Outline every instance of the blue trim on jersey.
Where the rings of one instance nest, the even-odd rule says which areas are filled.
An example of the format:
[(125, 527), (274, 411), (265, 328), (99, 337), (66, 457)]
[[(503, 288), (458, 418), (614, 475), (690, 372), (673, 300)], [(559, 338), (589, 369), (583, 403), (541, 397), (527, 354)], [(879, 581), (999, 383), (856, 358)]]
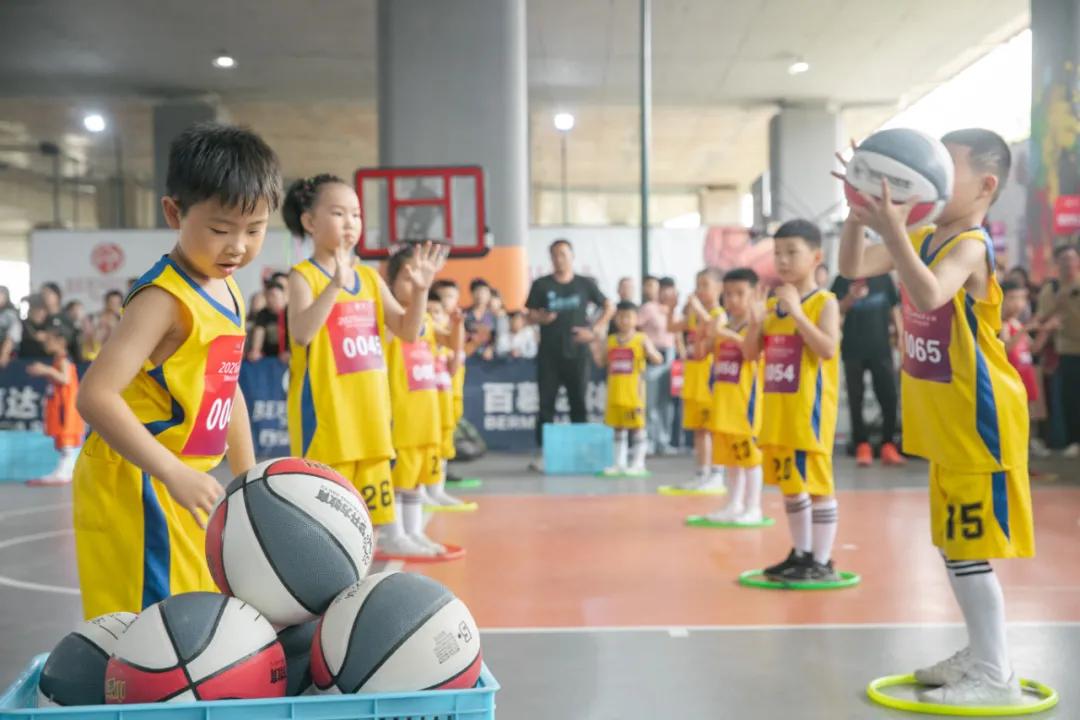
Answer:
[(819, 363), (816, 376), (814, 396), (814, 401), (811, 418), (812, 430), (820, 443), (821, 438), (820, 434), (822, 394), (823, 378), (821, 365)]
[(317, 419), (311, 386), (310, 365), (310, 344), (306, 349), (307, 357), (302, 385), (300, 403), (302, 439), (302, 455), (306, 456), (314, 437), (317, 426)]
[(965, 313), (972, 336), (975, 354), (976, 371), (974, 384), (976, 404), (976, 425), (978, 433), (991, 455), (997, 462), (1001, 464), (1001, 441), (997, 415), (996, 401), (990, 375), (984, 354), (978, 344), (978, 321), (973, 309), (974, 301), (970, 296), (966, 296)]
[(136, 293), (142, 289), (152, 284), (154, 280), (159, 277), (167, 266), (167, 256), (163, 255), (151, 268), (138, 278), (125, 298), (123, 303), (125, 307)]
[(750, 427), (753, 431), (757, 394), (757, 373), (755, 372), (753, 377), (748, 400), (746, 417)]
[(142, 491), (144, 551), (143, 564), (143, 581), (142, 604), (143, 609), (170, 596), (170, 556), (169, 533), (167, 521), (148, 473), (142, 471)]
[[(821, 288), (816, 288), (800, 299), (800, 304), (803, 304), (821, 290)], [(787, 316), (788, 312), (781, 311), (779, 302), (777, 302), (774, 308), (778, 318), (782, 318)]]
[[(353, 268), (355, 290), (349, 290), (345, 288), (340, 288), (351, 295), (357, 295), (360, 291), (360, 280), (358, 272)], [(322, 272), (328, 279), (333, 280), (333, 276), (325, 269), (313, 258), (309, 258), (309, 262)]]
[(235, 310), (231, 310), (227, 308), (206, 292), (204, 288), (195, 282), (177, 263), (167, 256), (162, 259), (172, 267), (185, 282), (201, 296), (204, 300), (236, 326), (240, 327), (241, 323), (238, 313), (239, 305), (230, 285), (226, 282), (226, 287), (233, 301)]
[(794, 450), (794, 460), (796, 468), (803, 482), (808, 484), (808, 479), (806, 475), (807, 457), (807, 452), (803, 450)]
[(164, 373), (164, 365), (148, 370), (147, 375), (158, 383), (171, 399), (171, 417), (167, 420), (161, 420), (144, 423), (144, 427), (153, 435), (158, 435), (167, 430), (183, 423), (185, 418), (185, 414), (183, 408), (170, 391)]
[(992, 474), (992, 486), (993, 510), (995, 518), (1005, 537), (1010, 540), (1008, 497), (1006, 481), (1006, 472), (1000, 471)]

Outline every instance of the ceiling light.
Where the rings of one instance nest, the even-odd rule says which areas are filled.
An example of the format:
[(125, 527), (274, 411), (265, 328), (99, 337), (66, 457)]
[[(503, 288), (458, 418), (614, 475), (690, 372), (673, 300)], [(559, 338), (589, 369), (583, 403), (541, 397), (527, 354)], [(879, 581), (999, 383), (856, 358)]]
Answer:
[(226, 54), (222, 54), (213, 59), (213, 66), (220, 69), (229, 69), (235, 67), (236, 63), (235, 59), (231, 56)]
[(798, 75), (807, 72), (810, 68), (809, 63), (804, 60), (796, 60), (789, 65), (788, 72), (791, 75)]
[(95, 113), (91, 113), (84, 116), (83, 120), (83, 124), (86, 130), (93, 133), (102, 133), (106, 128), (106, 120), (101, 114)]
[(575, 125), (575, 117), (571, 114), (567, 112), (560, 112), (555, 114), (553, 119), (555, 128), (562, 132), (567, 132), (573, 129)]

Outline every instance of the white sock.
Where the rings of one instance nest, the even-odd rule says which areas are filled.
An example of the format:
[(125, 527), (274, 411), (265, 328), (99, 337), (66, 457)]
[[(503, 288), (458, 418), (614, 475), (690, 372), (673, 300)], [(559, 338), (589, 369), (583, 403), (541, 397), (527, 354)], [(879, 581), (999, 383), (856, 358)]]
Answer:
[(379, 537), (396, 538), (404, 534), (402, 513), (401, 495), (399, 491), (395, 496), (394, 510), (392, 519), (389, 523), (381, 524), (376, 527)]
[(725, 467), (720, 465), (712, 465), (709, 471), (709, 475), (710, 479), (715, 480), (723, 481), (725, 476)]
[(642, 429), (637, 429), (633, 434), (632, 463), (632, 467), (639, 469), (644, 469), (647, 451), (647, 438), (646, 431)]
[(423, 535), (423, 507), (419, 491), (413, 491), (400, 491), (396, 497), (402, 518), (403, 529), (407, 535)]
[(727, 466), (726, 471), (729, 487), (729, 501), (728, 506), (741, 512), (744, 507), (744, 503), (746, 479), (745, 469), (737, 466)]
[(785, 505), (792, 542), (795, 549), (804, 555), (811, 552), (812, 548), (811, 517), (811, 498), (806, 492), (795, 495), (785, 496)]
[(1002, 683), (1012, 675), (1007, 648), (1004, 600), (1000, 583), (988, 561), (945, 561), (954, 593), (964, 617), (969, 636), (969, 644), (973, 657), (980, 668), (994, 679)]
[(815, 561), (824, 564), (830, 560), (838, 525), (838, 503), (834, 496), (815, 501), (812, 505), (812, 539), (813, 553)]
[(61, 460), (58, 468), (57, 475), (67, 479), (72, 479), (74, 468), (82, 447), (64, 448), (61, 454)]
[(615, 429), (615, 468), (626, 468), (628, 456), (628, 432), (624, 429)]
[(761, 465), (749, 468), (744, 468), (745, 486), (746, 487), (744, 508), (748, 511), (760, 510), (761, 506), (761, 497), (763, 481), (763, 471)]

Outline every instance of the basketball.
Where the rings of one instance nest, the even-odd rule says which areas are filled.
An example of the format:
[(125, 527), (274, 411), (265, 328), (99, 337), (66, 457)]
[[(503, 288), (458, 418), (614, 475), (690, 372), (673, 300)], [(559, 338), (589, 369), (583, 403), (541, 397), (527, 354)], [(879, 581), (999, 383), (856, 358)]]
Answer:
[(880, 131), (871, 135), (858, 146), (847, 166), (845, 188), (846, 199), (852, 206), (865, 204), (858, 192), (875, 197), (880, 197), (882, 179), (887, 180), (894, 203), (903, 203), (914, 197), (919, 200), (908, 217), (908, 228), (933, 222), (951, 197), (954, 173), (953, 161), (945, 146), (937, 139), (923, 132), (902, 128), (894, 128)]
[(232, 481), (211, 515), (206, 536), (206, 556), (212, 575), (221, 591), (255, 605), (275, 626), (291, 626), (310, 621), (321, 615), (340, 592), (366, 575), (373, 557), (373, 529), (365, 503), (347, 480), (326, 466), (296, 457), (264, 461)]
[(406, 573), (391, 572), (375, 574), (348, 588), (336, 598), (319, 624), (311, 649), (311, 673), (314, 684), (320, 691), (344, 693), (407, 692), (430, 689), (461, 689), (474, 687), (479, 676), (482, 660), (477, 626), (467, 607), (443, 585), (424, 576)]
[(317, 621), (311, 621), (303, 624), (285, 628), (278, 633), (278, 639), (282, 646), (286, 660), (288, 681), (286, 695), (292, 697), (304, 694), (310, 689), (312, 684), (310, 671), (310, 654), (314, 635), (317, 628)]
[(62, 639), (52, 651), (43, 669), (39, 683), (39, 706), (50, 704), (65, 706), (103, 704), (106, 666), (120, 638), (136, 618), (134, 613), (120, 612), (100, 616), (87, 621)]
[(286, 667), (284, 653), (271, 624), (252, 606), (240, 600), (215, 593), (195, 592), (173, 596), (145, 609), (118, 642), (105, 674), (105, 702), (115, 704), (283, 697), (286, 690)]

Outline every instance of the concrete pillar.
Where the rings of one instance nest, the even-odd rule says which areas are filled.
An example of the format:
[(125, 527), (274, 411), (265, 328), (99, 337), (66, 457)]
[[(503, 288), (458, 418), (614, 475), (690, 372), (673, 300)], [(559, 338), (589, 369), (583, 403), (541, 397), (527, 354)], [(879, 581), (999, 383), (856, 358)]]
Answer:
[[(218, 111), (215, 106), (205, 102), (195, 101), (167, 102), (155, 107), (153, 111), (154, 171), (154, 188), (157, 199), (164, 195), (167, 175), (169, 147), (173, 139), (190, 126), (200, 122), (215, 121), (218, 117)], [(159, 202), (156, 211), (156, 226), (161, 228), (166, 226)]]
[(485, 171), (487, 220), (495, 244), (491, 254), (482, 260), (453, 260), (444, 274), (465, 281), (481, 274), (496, 282), (511, 309), (523, 303), (528, 281), (525, 247), (529, 213), (525, 0), (378, 0), (378, 98), (380, 166), (479, 164)]

